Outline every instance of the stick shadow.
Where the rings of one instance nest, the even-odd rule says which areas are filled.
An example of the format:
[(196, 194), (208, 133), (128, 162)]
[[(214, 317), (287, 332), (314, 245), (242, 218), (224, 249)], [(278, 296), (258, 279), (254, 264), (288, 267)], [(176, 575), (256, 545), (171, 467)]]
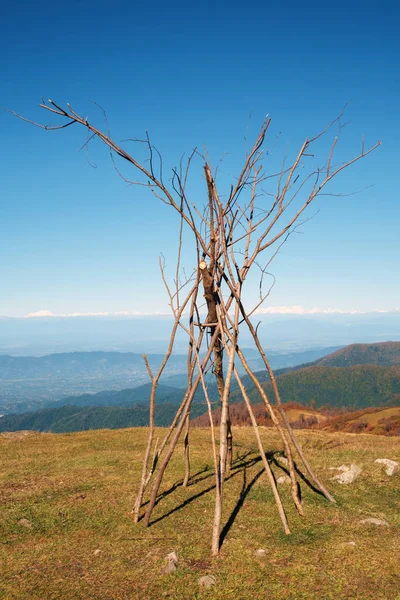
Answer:
[[(209, 478), (214, 477), (214, 472), (209, 469), (208, 465), (201, 470), (196, 473), (190, 477), (189, 481), (187, 486), (188, 488)], [(160, 502), (160, 501), (167, 497), (177, 489), (183, 485), (183, 478), (176, 482), (168, 489), (159, 494), (156, 500), (155, 505), (156, 507)], [(232, 470), (239, 469), (243, 467), (246, 463), (246, 458), (255, 453), (250, 450), (242, 455), (238, 455), (236, 459), (232, 463)], [(144, 507), (149, 504), (149, 499), (148, 501), (143, 502), (141, 506)], [(143, 519), (144, 515), (139, 516), (139, 521)], [(208, 474), (201, 477), (202, 474), (209, 472)]]
[[(294, 467), (296, 473), (303, 482), (315, 493), (325, 498), (324, 494), (301, 472), (294, 460)], [(290, 471), (276, 459), (276, 454), (271, 452), (267, 454), (268, 462), (272, 463), (282, 470), (287, 476), (290, 476)], [(301, 487), (298, 481), (298, 487), (300, 499), (301, 501)]]
[[(159, 522), (189, 505), (194, 501), (215, 489), (215, 482), (214, 484), (184, 500), (181, 504), (175, 507), (166, 513), (155, 519), (150, 522), (149, 527)], [(261, 457), (257, 456), (243, 461), (243, 456), (233, 462), (230, 475), (224, 479), (228, 481), (246, 469), (255, 465), (261, 460)], [(178, 487), (182, 486), (182, 480), (160, 495), (156, 502), (156, 505), (158, 503)], [(211, 477), (216, 477), (213, 471), (210, 474), (204, 477), (200, 478), (200, 482)], [(249, 452), (245, 455), (247, 456), (252, 453)]]
[(263, 473), (265, 473), (265, 469), (263, 468), (255, 475), (249, 483), (247, 483), (247, 479), (246, 466), (243, 470), (243, 483), (241, 492), (238, 500), (230, 516), (222, 530), (220, 536), (219, 543), (219, 547), (221, 547), (238, 514), (240, 510), (243, 505), (245, 500), (253, 486)]

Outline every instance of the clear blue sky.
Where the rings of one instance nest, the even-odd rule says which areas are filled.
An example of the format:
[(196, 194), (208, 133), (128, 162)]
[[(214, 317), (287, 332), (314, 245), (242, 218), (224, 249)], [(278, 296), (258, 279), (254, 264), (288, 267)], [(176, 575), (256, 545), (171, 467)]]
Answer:
[[(169, 165), (177, 164), (182, 153), (206, 143), (214, 165), (225, 152), (230, 152), (227, 169), (234, 174), (244, 154), (244, 133), (252, 110), (250, 133), (254, 135), (266, 112), (273, 117), (273, 134), (281, 132), (280, 151), (294, 148), (336, 116), (345, 102), (352, 98), (339, 151), (344, 158), (359, 151), (362, 134), (368, 145), (382, 139), (382, 147), (345, 174), (335, 185), (343, 193), (370, 187), (353, 197), (325, 197), (318, 202), (319, 214), (303, 228), (304, 235), (293, 237), (272, 266), (277, 282), (268, 305), (347, 310), (395, 309), (400, 307), (399, 249), (399, 168), (400, 48), (398, 28), (400, 10), (394, 2), (278, 3), (168, 3), (102, 2), (22, 2), (2, 4), (0, 16), (0, 104), (37, 120), (42, 116), (36, 106), (42, 97), (71, 105), (100, 124), (92, 99), (106, 107), (114, 138), (141, 137), (147, 128)], [(0, 180), (0, 315), (21, 316), (44, 309), (56, 314), (116, 311), (168, 312), (167, 301), (159, 279), (158, 253), (169, 255), (173, 246), (175, 215), (136, 187), (127, 187), (114, 172), (106, 151), (96, 144), (89, 154), (97, 169), (90, 168), (79, 148), (85, 140), (83, 131), (44, 132), (0, 112), (1, 175)], [(200, 177), (195, 192), (200, 199), (205, 192)]]

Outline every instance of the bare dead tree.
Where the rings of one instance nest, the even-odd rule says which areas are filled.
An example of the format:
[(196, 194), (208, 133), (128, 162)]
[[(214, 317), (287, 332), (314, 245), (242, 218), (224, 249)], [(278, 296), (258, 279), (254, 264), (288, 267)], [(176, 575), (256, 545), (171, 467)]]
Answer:
[[(86, 149), (92, 139), (97, 138), (108, 147), (117, 173), (128, 183), (147, 187), (158, 199), (179, 213), (180, 225), (174, 286), (170, 286), (167, 280), (164, 261), (160, 261), (161, 273), (168, 295), (174, 321), (167, 352), (157, 372), (153, 373), (145, 355), (145, 362), (151, 382), (149, 433), (143, 461), (141, 478), (133, 510), (134, 520), (139, 520), (145, 494), (150, 485), (149, 498), (143, 520), (145, 525), (149, 525), (165, 471), (184, 430), (185, 463), (184, 486), (190, 480), (189, 425), (191, 406), (199, 385), (203, 392), (209, 416), (216, 485), (216, 497), (211, 547), (213, 556), (219, 553), (225, 478), (232, 462), (232, 434), (229, 412), (231, 385), (235, 377), (248, 410), (260, 454), (276, 503), (285, 533), (290, 533), (288, 521), (263, 444), (247, 391), (237, 367), (240, 363), (260, 395), (282, 441), (290, 473), (292, 499), (299, 513), (303, 515), (294, 457), (296, 452), (315, 487), (331, 502), (335, 500), (312, 469), (290, 426), (281, 402), (277, 382), (261, 344), (251, 317), (268, 296), (269, 290), (264, 291), (264, 276), (272, 260), (298, 226), (304, 213), (317, 196), (325, 194), (325, 188), (342, 171), (369, 154), (379, 146), (380, 141), (366, 150), (363, 141), (359, 153), (349, 160), (339, 163), (334, 162), (339, 137), (341, 133), (343, 112), (317, 135), (304, 141), (294, 159), (274, 174), (264, 171), (263, 162), (267, 157), (263, 147), (271, 121), (268, 117), (263, 123), (253, 146), (246, 156), (241, 171), (233, 182), (227, 195), (220, 197), (209, 159), (195, 149), (184, 163), (173, 169), (171, 181), (165, 183), (162, 157), (146, 132), (145, 140), (133, 140), (146, 146), (148, 162), (141, 162), (113, 140), (109, 131), (103, 131), (81, 116), (68, 103), (65, 108), (50, 100), (38, 106), (64, 121), (59, 125), (53, 126), (34, 122), (13, 111), (8, 112), (45, 130), (64, 129), (74, 125), (83, 127), (87, 133)], [(173, 351), (178, 328), (186, 332), (188, 339), (187, 371), (188, 375), (184, 397), (161, 443), (155, 437), (155, 405), (158, 382)], [(239, 343), (240, 330), (247, 328), (263, 361), (272, 385), (273, 402), (268, 396), (261, 381), (251, 369)], [(199, 206), (190, 201), (187, 184), (194, 162), (200, 160), (204, 170), (206, 194), (204, 204)], [(198, 267), (189, 276), (183, 275), (182, 250), (184, 227), (191, 231)], [(221, 407), (219, 446), (216, 439), (206, 375), (212, 369)], [(255, 305), (251, 307), (244, 306), (243, 291), (248, 274), (260, 269), (259, 297)], [(337, 129), (322, 166), (313, 167), (318, 141), (330, 134), (333, 128)], [(140, 178), (131, 179), (122, 174), (117, 158), (133, 167)], [(203, 311), (201, 296), (205, 299), (206, 316)]]

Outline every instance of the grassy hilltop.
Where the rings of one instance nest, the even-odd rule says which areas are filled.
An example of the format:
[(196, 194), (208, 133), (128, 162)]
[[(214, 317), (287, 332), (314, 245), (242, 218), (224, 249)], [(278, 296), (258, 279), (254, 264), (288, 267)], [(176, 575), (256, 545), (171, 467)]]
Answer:
[[(331, 505), (301, 482), (306, 514), (302, 520), (292, 508), (287, 488), (282, 493), (292, 532), (291, 536), (284, 536), (261, 464), (257, 459), (252, 429), (243, 427), (234, 429), (236, 459), (232, 475), (227, 482), (224, 515), (226, 535), (219, 560), (210, 561), (210, 544), (214, 499), (211, 447), (208, 429), (195, 429), (191, 437), (196, 446), (192, 451), (193, 482), (188, 488), (173, 487), (182, 476), (182, 450), (180, 446), (161, 487), (164, 493), (153, 514), (153, 524), (147, 529), (133, 524), (130, 512), (138, 481), (146, 434), (145, 429), (105, 430), (66, 434), (0, 434), (0, 496), (2, 504), (0, 597), (7, 599), (47, 599), (158, 600), (164, 598), (187, 600), (198, 598), (247, 600), (284, 599), (377, 599), (394, 600), (400, 597), (400, 558), (399, 547), (400, 513), (400, 475), (387, 476), (381, 466), (374, 463), (375, 458), (400, 459), (399, 438), (314, 431), (299, 431), (298, 437), (315, 469), (337, 499), (337, 505)], [(335, 472), (329, 468), (355, 462), (363, 471), (354, 484), (343, 486), (329, 480)], [(177, 572), (171, 575), (162, 575), (164, 556), (176, 549), (180, 560)], [(281, 447), (274, 431), (262, 429), (265, 449), (279, 451)], [(198, 577), (210, 573), (216, 576), (216, 586), (209, 591), (199, 590)], [(387, 527), (359, 524), (366, 516), (387, 520)], [(261, 547), (267, 551), (264, 557), (256, 558), (253, 552)], [(277, 478), (284, 472), (274, 463), (272, 467)]]

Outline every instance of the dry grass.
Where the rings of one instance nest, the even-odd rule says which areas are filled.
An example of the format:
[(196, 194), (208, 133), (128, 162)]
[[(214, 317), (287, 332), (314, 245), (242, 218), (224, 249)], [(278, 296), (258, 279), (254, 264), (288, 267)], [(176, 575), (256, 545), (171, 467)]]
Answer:
[[(388, 477), (380, 466), (373, 464), (376, 458), (400, 459), (400, 439), (377, 436), (304, 431), (297, 433), (312, 463), (325, 482), (333, 475), (331, 468), (354, 461), (364, 471), (350, 487), (328, 482), (339, 503), (332, 506), (302, 483), (306, 514), (302, 521), (289, 504), (289, 490), (283, 490), (283, 496), (293, 534), (287, 537), (282, 533), (271, 493), (256, 454), (252, 431), (248, 428), (235, 428), (236, 461), (232, 476), (226, 484), (225, 522), (231, 523), (218, 560), (209, 559), (214, 495), (214, 482), (208, 430), (196, 429), (193, 433), (192, 461), (194, 480), (187, 490), (179, 486), (167, 493), (181, 479), (183, 463), (181, 447), (167, 472), (163, 486), (164, 495), (154, 510), (152, 525), (147, 529), (133, 523), (129, 514), (138, 480), (146, 430), (95, 431), (63, 435), (39, 434), (23, 437), (0, 437), (1, 466), (0, 475), (2, 577), (0, 585), (0, 597), (7, 599), (45, 599), (158, 600), (162, 598), (181, 600), (200, 598), (246, 600), (269, 599), (400, 599), (399, 527), (400, 523), (400, 475)], [(164, 555), (176, 549), (180, 558), (179, 571), (167, 576), (162, 574)], [(208, 591), (199, 590), (197, 579), (205, 573), (215, 574), (217, 581), (215, 588)], [(367, 515), (386, 519), (391, 526), (384, 528), (360, 525), (358, 521)], [(280, 445), (272, 430), (262, 430), (266, 449), (281, 450)], [(264, 558), (256, 558), (253, 551), (263, 547), (267, 552)], [(20, 519), (29, 519), (32, 529), (18, 524)], [(283, 474), (280, 468), (274, 464), (275, 475)]]
[(300, 409), (290, 409), (285, 412), (290, 422), (293, 423), (295, 422), (302, 416), (306, 418), (311, 417), (315, 417), (322, 426), (327, 420), (327, 416), (322, 414), (316, 410), (310, 410), (306, 408), (304, 410)]
[(366, 413), (361, 417), (350, 420), (349, 419), (349, 423), (355, 423), (361, 421), (366, 422), (369, 426), (373, 426), (378, 424), (381, 419), (388, 419), (395, 416), (400, 416), (400, 407), (390, 407), (392, 408), (387, 408), (375, 411), (376, 412)]

